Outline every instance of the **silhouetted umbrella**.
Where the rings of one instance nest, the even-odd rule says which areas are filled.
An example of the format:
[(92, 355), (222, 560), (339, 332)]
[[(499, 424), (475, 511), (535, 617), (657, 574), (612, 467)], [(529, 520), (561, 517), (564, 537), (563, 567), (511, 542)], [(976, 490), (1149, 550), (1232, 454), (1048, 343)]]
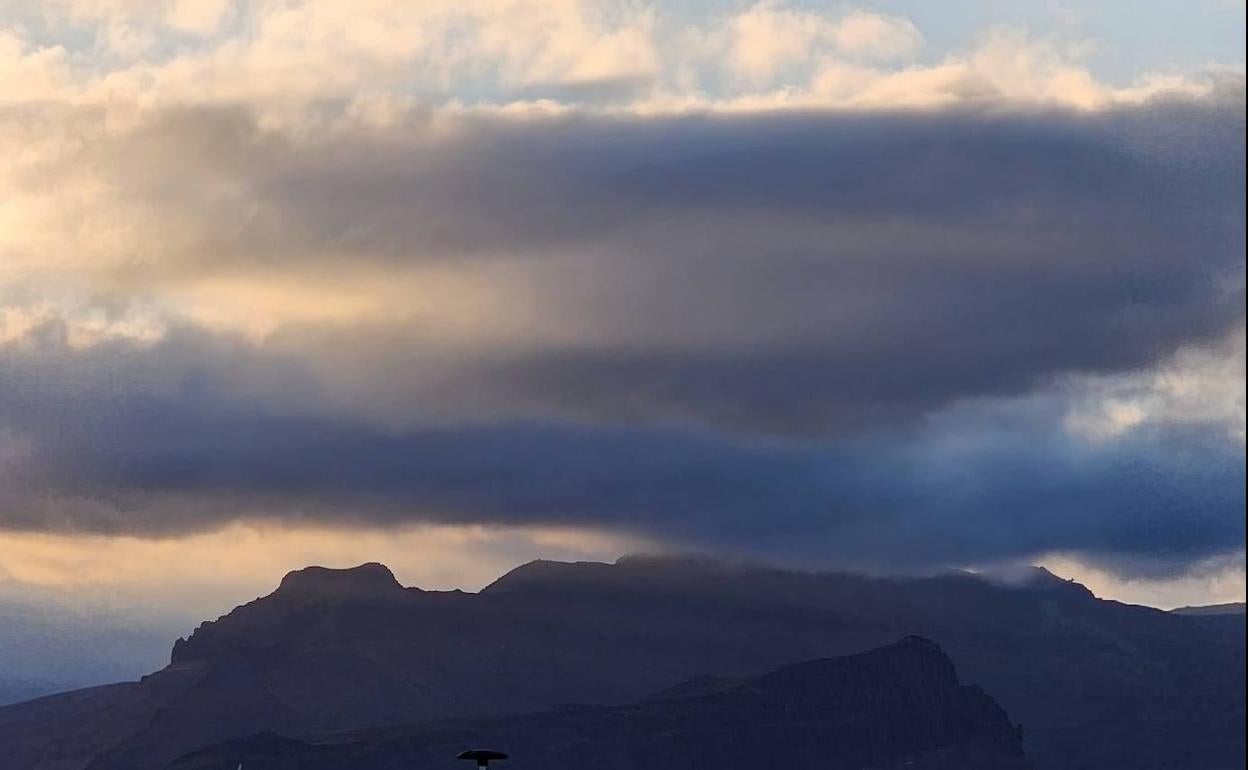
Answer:
[(458, 759), (469, 760), (475, 760), (478, 767), (482, 768), (487, 767), (491, 760), (504, 760), (508, 758), (507, 754), (497, 751), (481, 749), (474, 749), (461, 752), (457, 757)]

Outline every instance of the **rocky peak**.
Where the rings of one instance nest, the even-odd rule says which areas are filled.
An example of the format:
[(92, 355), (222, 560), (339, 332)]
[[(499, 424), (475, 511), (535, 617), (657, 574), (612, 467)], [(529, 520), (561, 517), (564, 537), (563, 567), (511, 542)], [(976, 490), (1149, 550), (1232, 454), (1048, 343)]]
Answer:
[(538, 559), (516, 567), (503, 575), (483, 589), (481, 593), (496, 594), (512, 592), (537, 590), (554, 586), (566, 586), (588, 578), (602, 576), (610, 573), (611, 565), (594, 562), (566, 562)]
[(1043, 566), (1034, 566), (1031, 571), (1030, 578), (1026, 585), (1031, 588), (1054, 591), (1061, 591), (1071, 595), (1089, 598), (1095, 598), (1093, 593), (1085, 586), (1072, 579), (1064, 578), (1055, 574)]
[(309, 598), (356, 598), (396, 596), (405, 590), (387, 567), (379, 563), (366, 563), (353, 568), (337, 569), (313, 566), (290, 572), (282, 580), (274, 596), (304, 599)]

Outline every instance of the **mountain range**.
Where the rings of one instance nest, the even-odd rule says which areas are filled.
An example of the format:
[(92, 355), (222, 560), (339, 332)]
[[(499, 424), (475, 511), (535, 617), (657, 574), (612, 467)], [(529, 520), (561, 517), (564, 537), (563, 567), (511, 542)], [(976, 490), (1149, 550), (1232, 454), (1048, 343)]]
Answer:
[(1098, 599), (1082, 586), (1040, 570), (1010, 585), (963, 573), (924, 578), (884, 578), (835, 573), (805, 573), (692, 559), (632, 557), (613, 564), (534, 562), (517, 568), (478, 593), (424, 591), (401, 586), (383, 565), (369, 564), (343, 571), (313, 567), (289, 573), (274, 592), (203, 625), (173, 645), (170, 665), (138, 681), (77, 691), (0, 708), (0, 744), (9, 747), (2, 766), (22, 770), (154, 770), (237, 739), (305, 742), (328, 733), (351, 735), (388, 726), (459, 722), (460, 729), (522, 714), (546, 714), (567, 704), (591, 704), (578, 720), (611, 720), (596, 708), (654, 708), (656, 692), (679, 698), (699, 682), (746, 682), (790, 664), (853, 655), (917, 634), (931, 640), (951, 659), (964, 683), (983, 688), (1021, 728), (1023, 749), (1035, 768), (1240, 768), (1245, 763), (1244, 615), (1188, 616)]

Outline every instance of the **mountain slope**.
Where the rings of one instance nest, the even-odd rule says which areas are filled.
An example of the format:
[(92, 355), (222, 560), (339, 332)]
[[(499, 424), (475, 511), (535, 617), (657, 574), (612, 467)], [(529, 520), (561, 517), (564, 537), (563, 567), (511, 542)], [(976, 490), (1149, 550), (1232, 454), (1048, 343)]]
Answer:
[(406, 726), (302, 742), (285, 740), (268, 733), (195, 753), (175, 763), (170, 770), (235, 770), (240, 764), (250, 770), (377, 770), (417, 767), (454, 767), (457, 752), (476, 745), (499, 745), (509, 752), (508, 770), (542, 770), (559, 767), (673, 770), (702, 766), (726, 770), (751, 770), (762, 767), (821, 767), (830, 770), (868, 768), (917, 768), (957, 770), (1022, 770), (1025, 766), (1020, 737), (1003, 710), (978, 688), (960, 686), (950, 660), (932, 642), (913, 637), (855, 656), (799, 663), (705, 694), (657, 699), (620, 707), (570, 707), (529, 715)]
[[(518, 568), (478, 594), (403, 589), (381, 564), (346, 570), (307, 569), (290, 574), (273, 594), (238, 608), (175, 644), (171, 667), (108, 695), (120, 703), (81, 714), (55, 701), (0, 708), (0, 744), (12, 745), (13, 770), (148, 770), (216, 742), (266, 731), (294, 736), (445, 718), (513, 714), (573, 703), (626, 704), (699, 675), (747, 678), (795, 661), (857, 653), (914, 633), (933, 639), (951, 657), (965, 681), (984, 687), (1023, 726), (1027, 754), (1037, 768), (1239, 768), (1244, 762), (1244, 619), (1198, 618), (1099, 600), (1082, 587), (1040, 572), (1023, 585), (1006, 586), (963, 574), (923, 579), (890, 579), (727, 566), (699, 560), (632, 558), (613, 564), (535, 562)], [(57, 731), (74, 737), (65, 749)]]
[(1235, 602), (1211, 605), (1193, 606), (1180, 607), (1170, 611), (1181, 615), (1203, 615), (1207, 616), (1216, 615), (1244, 615), (1246, 606), (1244, 602)]

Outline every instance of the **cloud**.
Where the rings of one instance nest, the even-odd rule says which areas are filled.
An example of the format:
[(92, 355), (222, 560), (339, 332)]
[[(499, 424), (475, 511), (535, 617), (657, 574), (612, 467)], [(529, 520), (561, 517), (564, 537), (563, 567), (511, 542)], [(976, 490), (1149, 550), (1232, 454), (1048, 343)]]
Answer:
[(170, 26), (180, 31), (200, 35), (208, 35), (215, 31), (229, 10), (232, 0), (175, 0), (167, 5), (165, 21)]
[(1214, 344), (1182, 350), (1173, 360), (1156, 369), (1107, 378), (1101, 381), (1084, 385), (1085, 400), (1076, 403), (1066, 418), (1067, 428), (1094, 439), (1110, 440), (1144, 426), (1159, 424), (1200, 424), (1225, 429), (1227, 434), (1243, 442), (1245, 437), (1245, 331), (1242, 326)]
[(923, 38), (907, 19), (858, 11), (819, 13), (767, 2), (693, 26), (639, 3), (386, 3), (327, 3), (85, 4), (0, 37), (0, 70), (25, 77), (0, 110), (0, 527), (40, 532), (187, 536), (241, 521), (380, 527), (420, 523), (586, 529), (655, 542), (821, 565), (940, 567), (1059, 554), (1125, 574), (1171, 573), (1243, 547), (1243, 371), (1244, 107), (1242, 74), (1144, 79), (1124, 87), (1099, 82), (1066, 47), (1009, 30), (992, 30), (967, 49), (914, 59)]
[(731, 68), (755, 86), (770, 84), (781, 74), (831, 56), (842, 56), (852, 59), (887, 60), (912, 56), (921, 47), (922, 35), (908, 19), (854, 10), (838, 19), (823, 13), (793, 9), (777, 2), (764, 1), (724, 20), (721, 28), (708, 31), (707, 36), (722, 49), (716, 54), (725, 58)]
[(836, 26), (832, 34), (839, 51), (850, 55), (873, 59), (892, 59), (914, 54), (922, 44), (922, 34), (907, 18), (855, 11), (846, 16)]
[(20, 42), (28, 83), (6, 100), (52, 100), (119, 108), (244, 103), (261, 106), (272, 120), (303, 120), (332, 101), (364, 100), (439, 105), (473, 104), (578, 107), (607, 105), (635, 111), (743, 108), (761, 104), (813, 107), (898, 107), (1001, 101), (1096, 108), (1134, 101), (1161, 90), (1204, 94), (1210, 88), (1199, 72), (1140, 71), (1129, 83), (1106, 83), (1085, 66), (1084, 41), (1033, 34), (1021, 28), (999, 28), (917, 62), (924, 35), (908, 17), (852, 8), (813, 8), (768, 0), (738, 9), (711, 8), (701, 19), (637, 0), (427, 0), (420, 2), (318, 0), (226, 2), (218, 0), (61, 0), (45, 5), (18, 3), (0, 13), (0, 31)]
[[(380, 126), (348, 122), (299, 136), (265, 129), (244, 109), (177, 110), (37, 156), (13, 175), (7, 204), (27, 226), (9, 231), (7, 269), (18, 287), (68, 319), (40, 327), (79, 340), (124, 333), (152, 340), (174, 325), (258, 338), (257, 354), (295, 361), (335, 400), (392, 425), (486, 417), (691, 425), (774, 434), (822, 434), (909, 422), (960, 399), (1025, 393), (1067, 374), (1110, 375), (1146, 368), (1186, 344), (1218, 340), (1243, 318), (1242, 99), (1157, 102), (1088, 116), (1064, 111), (806, 112), (658, 117), (420, 113)], [(33, 310), (5, 311), (30, 327)], [(125, 310), (95, 307), (104, 297)]]
[(914, 432), (875, 432), (838, 439), (773, 441), (668, 427), (604, 426), (514, 422), (388, 430), (330, 418), (282, 413), (222, 397), (209, 382), (185, 381), (177, 392), (160, 396), (129, 387), (82, 402), (54, 393), (27, 395), (10, 417), (19, 432), (38, 425), (42, 433), (12, 463), (4, 526), (15, 529), (171, 535), (212, 529), (235, 520), (382, 526), (414, 522), (584, 528), (675, 545), (825, 567), (914, 568), (989, 563), (1051, 553), (1074, 553), (1127, 574), (1169, 574), (1190, 563), (1243, 546), (1244, 473), (1242, 444), (1228, 435), (1165, 425), (1136, 431), (1113, 442), (1086, 442), (1057, 428), (1063, 402), (987, 403), (943, 410)]
[(0, 75), (7, 85), (0, 97), (0, 103), (39, 100), (64, 89), (71, 80), (67, 51), (59, 45), (33, 49), (22, 36), (0, 27)]
[[(0, 19), (0, 25), (42, 39), (76, 41), (95, 38), (95, 47), (76, 50), (73, 81), (45, 91), (43, 97), (98, 103), (272, 102), (278, 107), (353, 95), (417, 93), (448, 99), (454, 90), (478, 88), (484, 95), (542, 86), (580, 85), (654, 76), (659, 61), (654, 38), (656, 12), (645, 4), (596, 0), (432, 0), (402, 4), (387, 0), (300, 0), (295, 2), (203, 0), (57, 0), (41, 11), (18, 4)], [(4, 24), (10, 13), (17, 23)]]

